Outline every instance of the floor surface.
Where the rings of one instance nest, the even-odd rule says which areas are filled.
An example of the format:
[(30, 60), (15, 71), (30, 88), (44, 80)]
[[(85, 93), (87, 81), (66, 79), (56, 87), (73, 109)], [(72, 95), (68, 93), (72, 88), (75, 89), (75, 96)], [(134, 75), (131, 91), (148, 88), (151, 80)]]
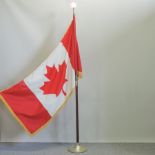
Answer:
[[(70, 144), (66, 144), (58, 143), (60, 144), (46, 143), (0, 143), (0, 155), (68, 155), (72, 154), (67, 151), (67, 148), (72, 145)], [(89, 150), (85, 153), (82, 154), (84, 155), (155, 155), (155, 144), (117, 144), (111, 144), (101, 143), (99, 144), (84, 144), (88, 149)]]

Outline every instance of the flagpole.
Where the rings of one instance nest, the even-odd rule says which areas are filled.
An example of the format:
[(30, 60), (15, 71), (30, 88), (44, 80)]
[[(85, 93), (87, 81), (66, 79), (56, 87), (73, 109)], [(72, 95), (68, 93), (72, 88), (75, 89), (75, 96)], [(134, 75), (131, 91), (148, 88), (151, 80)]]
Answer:
[[(79, 142), (79, 101), (78, 98), (79, 100), (78, 91), (78, 76), (76, 70), (75, 72), (75, 94), (76, 108), (76, 141), (77, 145)], [(73, 6), (73, 19), (75, 15), (75, 9)]]
[[(75, 146), (73, 146), (67, 150), (72, 153), (83, 153), (87, 151), (87, 148), (83, 147), (85, 146), (80, 145), (79, 138), (79, 103), (78, 88), (78, 74), (75, 69), (75, 93), (76, 109), (76, 142)], [(75, 15), (75, 9), (76, 5), (75, 0), (73, 0), (71, 3), (71, 7), (73, 10), (73, 19)]]
[(78, 76), (76, 72), (75, 73), (75, 92), (76, 96), (75, 94), (76, 100), (76, 142), (78, 145), (79, 141), (79, 108), (78, 95)]

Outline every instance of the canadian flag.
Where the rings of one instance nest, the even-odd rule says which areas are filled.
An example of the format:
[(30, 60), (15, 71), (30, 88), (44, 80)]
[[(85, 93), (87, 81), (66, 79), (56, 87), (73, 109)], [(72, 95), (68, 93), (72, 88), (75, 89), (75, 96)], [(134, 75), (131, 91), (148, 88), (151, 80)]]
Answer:
[(76, 36), (76, 26), (75, 15), (66, 33), (59, 44), (56, 48), (42, 64), (31, 74), (23, 80), (18, 83), (10, 88), (0, 91), (0, 97), (5, 104), (13, 115), (26, 130), (31, 134), (33, 134), (40, 129), (46, 125), (54, 116), (64, 104), (67, 100), (71, 94), (75, 86), (75, 72), (80, 78), (82, 70), (79, 51), (78, 44)]

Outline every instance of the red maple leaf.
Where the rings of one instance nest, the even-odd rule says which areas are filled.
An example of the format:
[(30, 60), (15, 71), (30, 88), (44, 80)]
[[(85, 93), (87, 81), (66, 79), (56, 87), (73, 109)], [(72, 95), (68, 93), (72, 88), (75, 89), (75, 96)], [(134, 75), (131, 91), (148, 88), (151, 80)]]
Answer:
[(45, 84), (41, 87), (40, 88), (42, 91), (43, 89), (44, 94), (56, 94), (57, 97), (60, 93), (62, 89), (63, 94), (66, 96), (66, 92), (63, 90), (63, 86), (67, 80), (68, 79), (65, 79), (66, 74), (66, 70), (67, 66), (65, 62), (65, 60), (60, 66), (59, 64), (59, 68), (57, 71), (57, 67), (56, 69), (55, 64), (53, 67), (47, 66), (46, 65), (47, 73), (44, 75), (50, 80), (46, 82), (43, 83)]

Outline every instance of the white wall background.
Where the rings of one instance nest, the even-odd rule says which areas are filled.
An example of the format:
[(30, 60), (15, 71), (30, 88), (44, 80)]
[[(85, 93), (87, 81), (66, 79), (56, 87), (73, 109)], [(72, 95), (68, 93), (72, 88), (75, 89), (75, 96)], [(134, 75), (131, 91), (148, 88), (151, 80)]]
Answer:
[[(77, 25), (78, 37), (83, 64), (84, 76), (80, 83), (80, 120), (81, 142), (155, 142), (155, 0), (78, 0), (78, 6), (76, 11), (77, 17)], [(0, 0), (0, 88), (2, 89), (13, 85), (33, 71), (49, 54), (56, 46), (59, 42), (71, 20), (72, 15), (72, 11), (69, 7), (69, 0)], [(70, 142), (74, 141), (75, 127), (75, 118), (74, 95), (67, 106), (61, 111), (57, 117), (48, 127), (32, 138), (28, 136), (16, 121), (6, 109), (1, 101), (0, 106), (0, 130), (1, 136), (0, 138), (2, 142), (23, 142), (27, 141), (48, 142)]]

